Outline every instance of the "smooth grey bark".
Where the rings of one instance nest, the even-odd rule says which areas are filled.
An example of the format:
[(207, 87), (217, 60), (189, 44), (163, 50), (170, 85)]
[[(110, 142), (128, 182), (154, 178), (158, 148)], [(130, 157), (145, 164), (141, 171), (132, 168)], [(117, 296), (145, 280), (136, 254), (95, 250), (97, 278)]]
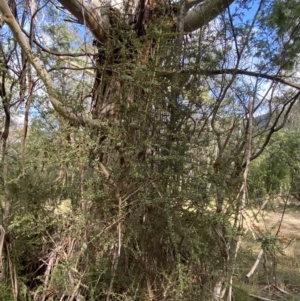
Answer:
[[(84, 24), (89, 28), (96, 39), (103, 43), (106, 41), (110, 27), (109, 12), (111, 5), (109, 1), (93, 1), (90, 3), (85, 0), (58, 0), (67, 10), (83, 24)], [(187, 0), (186, 7), (188, 10), (184, 19), (184, 32), (192, 32), (206, 25), (220, 14), (225, 11), (228, 6), (234, 2), (234, 0)], [(135, 1), (135, 5), (139, 2)], [(133, 10), (137, 9), (133, 6)]]
[(103, 43), (107, 40), (108, 32), (110, 27), (109, 16), (108, 17), (110, 7), (110, 3), (103, 1), (100, 5), (100, 1), (94, 1), (90, 4), (85, 0), (59, 0), (60, 3), (76, 18), (83, 24), (87, 26), (98, 41)]
[(200, 5), (192, 8), (187, 12), (184, 23), (184, 30), (187, 32), (192, 32), (204, 26), (214, 19), (223, 12), (225, 11), (228, 6), (234, 2), (234, 0), (207, 0)]

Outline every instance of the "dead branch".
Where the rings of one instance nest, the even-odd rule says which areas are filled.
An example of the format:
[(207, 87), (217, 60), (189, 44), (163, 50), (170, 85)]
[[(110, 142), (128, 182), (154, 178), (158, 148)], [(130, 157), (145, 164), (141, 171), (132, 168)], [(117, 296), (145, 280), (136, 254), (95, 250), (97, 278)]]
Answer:
[(254, 264), (251, 269), (246, 276), (245, 276), (248, 281), (249, 279), (255, 271), (264, 253), (263, 249), (261, 249)]
[(1, 274), (3, 274), (3, 270), (4, 266), (3, 261), (3, 250), (5, 234), (5, 230), (1, 224), (0, 227), (0, 270)]
[(251, 294), (248, 295), (250, 296), (257, 299), (265, 301), (276, 301), (271, 299), (270, 299), (255, 295)]

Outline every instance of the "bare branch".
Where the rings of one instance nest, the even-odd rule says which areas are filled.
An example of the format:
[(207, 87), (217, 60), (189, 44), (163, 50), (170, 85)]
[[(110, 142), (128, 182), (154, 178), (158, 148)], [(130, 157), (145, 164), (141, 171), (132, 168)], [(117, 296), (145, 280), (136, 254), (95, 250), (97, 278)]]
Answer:
[(87, 0), (58, 0), (65, 8), (83, 24), (87, 26), (91, 31), (94, 36), (99, 42), (104, 43), (106, 40), (108, 35), (108, 31), (110, 27), (110, 24), (108, 15), (110, 7), (109, 2), (103, 2), (103, 5), (100, 6), (100, 0), (99, 3), (99, 7), (93, 4), (89, 4)]
[(272, 299), (270, 299), (255, 295), (251, 294), (248, 295), (256, 299), (266, 301), (275, 301)]
[[(184, 23), (184, 28), (185, 32), (192, 32), (204, 26), (214, 19), (223, 12), (224, 12), (227, 7), (235, 1), (233, 0), (208, 0), (203, 3), (202, 4), (191, 9), (187, 12)], [(203, 1), (197, 1), (199, 3)], [(191, 2), (194, 3), (196, 2)]]
[(92, 76), (96, 75), (95, 74), (96, 67), (82, 67), (75, 63), (76, 62), (71, 62), (68, 60), (66, 60), (66, 64), (67, 63), (74, 66), (75, 67), (68, 67), (64, 66), (60, 67), (53, 67), (49, 69), (47, 69), (47, 72), (50, 72), (60, 70), (70, 70), (79, 71), (83, 71), (88, 74)]
[[(300, 91), (300, 84), (299, 84), (285, 80), (283, 77), (266, 73), (263, 73), (255, 71), (250, 71), (243, 69), (217, 69), (213, 70), (197, 69), (188, 69), (186, 70), (180, 70), (179, 73), (182, 74), (197, 74), (210, 76), (215, 75), (222, 75), (226, 74), (239, 75), (245, 75), (260, 78), (267, 79), (276, 82), (281, 83), (296, 89)], [(160, 72), (166, 76), (171, 75), (175, 74), (173, 73), (175, 72), (164, 71)]]
[[(67, 52), (62, 52), (54, 51), (44, 46), (36, 40), (37, 39), (32, 38), (33, 43), (37, 45), (42, 51), (48, 53), (52, 55), (59, 56), (79, 57), (86, 56), (94, 56), (95, 54), (96, 53), (81, 52), (77, 53)], [(29, 38), (31, 38), (31, 36), (23, 29), (22, 28), (23, 33)]]
[(187, 0), (185, 6), (186, 4), (186, 9), (189, 9), (196, 5), (200, 5), (199, 4), (204, 2), (206, 0)]
[[(288, 102), (284, 104), (280, 112), (274, 122), (274, 123), (270, 129), (265, 141), (259, 150), (251, 156), (251, 161), (255, 159), (260, 156), (263, 151), (264, 151), (270, 140), (272, 135), (276, 132), (283, 128), (287, 121), (290, 112), (293, 106), (300, 96), (300, 91), (298, 91), (297, 94), (292, 97)], [(279, 121), (282, 116), (283, 114), (283, 121), (278, 126)], [(244, 168), (246, 163), (243, 163), (242, 167)]]
[(59, 102), (59, 95), (51, 78), (45, 69), (41, 64), (39, 60), (33, 52), (28, 42), (25, 38), (19, 26), (9, 8), (5, 0), (0, 0), (0, 10), (3, 19), (7, 24), (10, 28), (16, 40), (19, 44), (30, 62), (34, 67), (38, 75), (45, 85), (52, 105), (57, 113), (69, 120), (75, 123), (79, 124), (83, 126), (90, 126), (102, 129), (100, 130), (106, 129), (106, 123), (101, 122), (90, 119), (86, 119), (77, 115), (66, 108), (60, 100)]
[(240, 69), (236, 70), (236, 69), (219, 69), (215, 70), (209, 70), (200, 72), (198, 72), (206, 75), (210, 75), (229, 74), (236, 74), (252, 76), (254, 77), (268, 79), (277, 82), (282, 83), (293, 88), (300, 90), (300, 85), (286, 80), (283, 78), (276, 75), (272, 75), (267, 73), (263, 73), (251, 71)]
[[(103, 2), (100, 6), (100, 1), (98, 1), (99, 4), (95, 5), (96, 0), (89, 4), (87, 0), (58, 0), (65, 8), (83, 24), (88, 27), (99, 42), (104, 43), (108, 36), (108, 32), (110, 28), (110, 22), (109, 17), (110, 5), (109, 1)], [(187, 13), (184, 20), (184, 32), (192, 32), (204, 26), (223, 12), (224, 12), (227, 7), (235, 1), (233, 0), (188, 0), (186, 8), (190, 9)], [(143, 18), (143, 13), (139, 15)], [(140, 2), (143, 6), (143, 1)], [(129, 25), (127, 29), (130, 29)]]

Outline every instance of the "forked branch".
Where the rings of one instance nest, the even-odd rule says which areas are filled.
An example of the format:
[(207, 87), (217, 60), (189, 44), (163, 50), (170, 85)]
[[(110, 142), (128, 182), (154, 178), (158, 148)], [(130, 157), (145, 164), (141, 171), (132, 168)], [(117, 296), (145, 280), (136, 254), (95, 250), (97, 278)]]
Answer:
[(16, 21), (6, 1), (4, 0), (0, 0), (0, 10), (3, 19), (7, 24), (11, 30), (16, 40), (21, 47), (28, 59), (35, 69), (39, 77), (43, 82), (49, 95), (50, 101), (53, 107), (58, 114), (71, 121), (75, 123), (83, 126), (87, 126), (99, 128), (101, 130), (105, 130), (107, 127), (107, 123), (85, 118), (78, 116), (70, 110), (65, 107), (63, 103), (59, 99), (59, 94), (55, 87), (54, 83), (48, 73), (42, 65), (40, 61), (37, 57), (33, 52), (20, 27)]
[[(112, 4), (108, 1), (98, 1), (100, 0), (90, 2), (85, 0), (58, 0), (65, 8), (83, 24), (87, 26), (98, 41), (104, 44), (108, 37), (109, 31), (111, 27), (109, 13)], [(186, 7), (188, 10), (184, 19), (184, 28), (185, 32), (192, 32), (206, 25), (220, 14), (225, 11), (228, 6), (234, 2), (234, 0), (188, 0)], [(127, 27), (124, 22), (124, 27)], [(134, 1), (137, 3), (140, 1)], [(142, 0), (141, 3), (145, 3)], [(163, 3), (158, 5), (164, 5)], [(128, 25), (128, 31), (130, 28)]]

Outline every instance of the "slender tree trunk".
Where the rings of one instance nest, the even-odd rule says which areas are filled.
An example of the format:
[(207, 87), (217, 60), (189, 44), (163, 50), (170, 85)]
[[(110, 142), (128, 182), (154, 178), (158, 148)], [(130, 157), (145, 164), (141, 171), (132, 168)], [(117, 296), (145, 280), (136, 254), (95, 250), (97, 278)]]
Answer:
[[(238, 213), (239, 224), (237, 228), (240, 232), (244, 232), (244, 220), (246, 203), (248, 200), (248, 178), (249, 168), (252, 152), (253, 120), (254, 100), (251, 100), (248, 107), (249, 107), (248, 111), (249, 116), (248, 121), (248, 128), (247, 126), (248, 131), (246, 147), (245, 154), (245, 160), (246, 164), (243, 175), (243, 181), (242, 186), (237, 197), (237, 202), (240, 202)], [(236, 265), (236, 261), (242, 240), (242, 235), (240, 234), (237, 239), (237, 242), (234, 243), (233, 252), (231, 252), (231, 271), (229, 279), (229, 285), (228, 290), (227, 301), (232, 301), (233, 297), (233, 276), (235, 271)]]

